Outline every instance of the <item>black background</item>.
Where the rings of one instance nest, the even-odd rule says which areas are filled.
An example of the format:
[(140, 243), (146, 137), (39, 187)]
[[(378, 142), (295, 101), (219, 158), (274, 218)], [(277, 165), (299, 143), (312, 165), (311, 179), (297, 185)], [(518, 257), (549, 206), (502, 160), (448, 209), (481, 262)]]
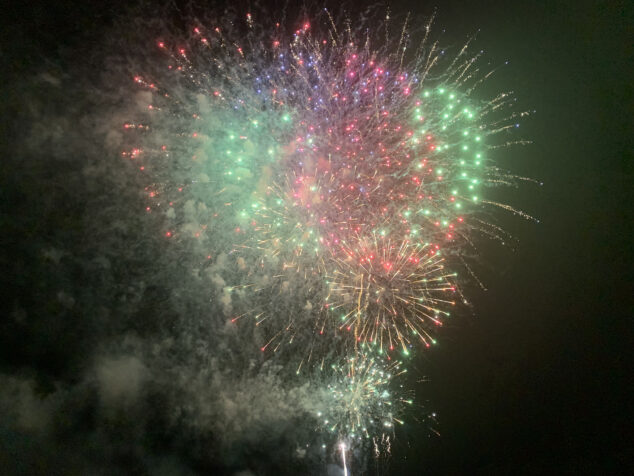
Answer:
[[(519, 108), (537, 111), (521, 126), (522, 136), (533, 141), (531, 145), (513, 149), (502, 166), (545, 183), (501, 192), (500, 199), (541, 219), (538, 224), (507, 216), (501, 224), (520, 240), (515, 252), (486, 244), (480, 272), (489, 291), (471, 290), (474, 314), (459, 317), (439, 337), (439, 346), (422, 357), (419, 367), (430, 380), (416, 388), (438, 415), (439, 438), (413, 424), (402, 432), (390, 463), (390, 474), (550, 474), (555, 473), (614, 474), (632, 470), (631, 397), (632, 300), (634, 281), (632, 275), (632, 113), (632, 38), (633, 6), (627, 1), (445, 2), (438, 4), (437, 28), (446, 29), (445, 37), (460, 43), (479, 29), (477, 43), (494, 65), (510, 61), (495, 78), (491, 89), (511, 88), (519, 99)], [(36, 2), (8, 7), (1, 39), (3, 75), (9, 79), (36, 72), (44, 59), (60, 65), (73, 59), (69, 52), (90, 46), (117, 16), (121, 5), (116, 2), (103, 7), (85, 1)], [(429, 15), (436, 5), (419, 2), (393, 2), (393, 11)], [(8, 114), (2, 114), (2, 145), (8, 145), (14, 126)], [(11, 373), (22, 366), (3, 354), (2, 370)], [(7, 104), (16, 104), (11, 92), (0, 88)]]

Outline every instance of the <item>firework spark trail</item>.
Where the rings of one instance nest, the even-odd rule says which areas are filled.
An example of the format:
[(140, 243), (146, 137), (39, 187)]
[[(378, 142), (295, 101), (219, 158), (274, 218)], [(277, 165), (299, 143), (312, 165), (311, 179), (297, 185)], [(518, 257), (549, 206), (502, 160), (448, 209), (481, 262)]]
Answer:
[(341, 443), (340, 446), (344, 471), (344, 476), (348, 476), (348, 472), (345, 455), (346, 448), (345, 443)]
[(392, 370), (400, 362), (383, 363), (397, 349), (408, 356), (418, 342), (426, 347), (435, 342), (433, 333), (456, 303), (456, 271), (464, 263), (478, 233), (505, 241), (504, 231), (487, 219), (490, 208), (501, 208), (528, 219), (530, 215), (486, 197), (484, 186), (515, 183), (519, 179), (492, 166), (489, 151), (510, 141), (495, 139), (517, 126), (511, 95), (505, 92), (487, 102), (474, 99), (471, 93), (491, 74), (478, 72), (478, 54), (470, 56), (467, 43), (448, 63), (442, 50), (430, 38), (430, 23), (425, 25), (423, 41), (415, 45), (405, 22), (397, 39), (380, 37), (381, 28), (353, 27), (348, 19), (340, 25), (326, 9), (288, 35), (280, 23), (257, 22), (253, 14), (205, 28), (199, 24), (185, 41), (158, 40), (157, 49), (164, 54), (165, 65), (133, 78), (147, 107), (145, 114), (124, 124), (131, 146), (122, 152), (147, 178), (148, 213), (164, 213), (167, 223), (166, 238), (190, 245), (199, 252), (231, 323), (253, 320), (252, 340), (263, 352), (301, 354), (295, 373), (332, 361), (329, 388), (336, 416), (329, 420), (330, 430), (347, 439), (360, 431), (370, 438), (368, 419), (383, 420), (383, 428), (375, 428), (372, 435), (381, 435), (396, 419), (396, 411), (380, 418), (373, 414), (391, 406), (388, 390), (376, 391), (390, 382)]

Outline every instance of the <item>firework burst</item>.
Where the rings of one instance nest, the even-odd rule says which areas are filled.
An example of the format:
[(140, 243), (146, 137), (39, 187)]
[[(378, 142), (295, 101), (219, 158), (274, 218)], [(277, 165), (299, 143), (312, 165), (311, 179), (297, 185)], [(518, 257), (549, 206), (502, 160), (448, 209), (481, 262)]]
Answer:
[[(188, 244), (209, 265), (211, 281), (221, 288), (225, 314), (233, 322), (254, 321), (253, 343), (263, 350), (277, 351), (283, 343), (295, 343), (290, 352), (299, 355), (297, 372), (335, 355), (331, 379), (324, 382), (328, 405), (317, 413), (325, 428), (340, 441), (375, 437), (384, 440), (384, 430), (397, 421), (394, 402), (412, 401), (391, 395), (391, 379), (405, 371), (389, 354), (397, 349), (407, 356), (417, 344), (428, 347), (435, 342), (433, 333), (456, 304), (456, 272), (478, 232), (504, 240), (504, 232), (488, 219), (491, 207), (500, 207), (528, 218), (525, 214), (488, 198), (484, 186), (515, 183), (517, 178), (493, 166), (490, 150), (513, 143), (501, 136), (518, 126), (511, 94), (503, 93), (489, 101), (475, 100), (474, 91), (489, 74), (480, 72), (478, 58), (465, 46), (451, 58), (430, 37), (430, 21), (417, 42), (406, 21), (397, 37), (383, 36), (383, 29), (337, 21), (325, 9), (287, 35), (283, 22), (257, 22), (251, 13), (206, 27), (198, 24), (180, 41), (157, 40), (156, 47), (165, 60), (161, 68), (149, 64), (147, 73), (134, 76), (143, 112), (123, 125), (130, 145), (121, 153), (147, 177), (148, 213), (161, 212), (166, 216), (166, 238)], [(387, 29), (389, 17), (378, 22)]]
[(450, 282), (456, 275), (445, 270), (444, 260), (433, 246), (408, 240), (396, 241), (389, 237), (373, 235), (371, 239), (357, 239), (350, 245), (343, 243), (341, 247), (344, 258), (336, 260), (337, 266), (330, 277), (330, 293), (326, 300), (329, 311), (341, 314), (339, 326), (353, 332), (356, 342), (364, 342), (377, 345), (381, 351), (391, 350), (399, 346), (406, 355), (412, 343), (420, 340), (426, 347), (435, 342), (431, 334), (431, 329), (442, 324), (442, 318), (450, 313), (446, 310), (455, 304), (453, 297), (456, 286)]
[[(403, 424), (399, 417), (403, 411), (404, 406), (413, 404), (413, 400), (404, 397), (402, 392), (394, 392), (394, 380), (407, 372), (402, 361), (386, 358), (370, 346), (363, 345), (358, 351), (325, 368), (321, 367), (319, 371), (324, 382), (321, 390), (325, 395), (321, 402), (321, 407), (315, 413), (320, 428), (333, 437), (334, 441), (348, 440), (348, 446), (356, 440), (362, 441), (393, 434), (395, 424)], [(324, 380), (323, 374), (327, 375)]]

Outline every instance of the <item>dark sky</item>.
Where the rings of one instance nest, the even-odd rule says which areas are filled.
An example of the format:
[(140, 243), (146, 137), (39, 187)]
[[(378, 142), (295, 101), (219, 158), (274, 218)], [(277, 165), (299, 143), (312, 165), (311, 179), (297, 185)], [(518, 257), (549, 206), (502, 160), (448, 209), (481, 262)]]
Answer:
[[(439, 346), (419, 358), (418, 369), (430, 379), (415, 389), (438, 415), (439, 436), (430, 436), (424, 425), (407, 427), (396, 442), (386, 474), (618, 474), (632, 471), (632, 436), (627, 424), (632, 421), (631, 362), (634, 279), (632, 275), (633, 143), (632, 63), (634, 7), (627, 1), (594, 2), (586, 1), (521, 2), (440, 2), (436, 24), (458, 43), (479, 29), (477, 41), (493, 64), (509, 63), (493, 80), (492, 89), (513, 89), (521, 108), (537, 112), (522, 124), (522, 135), (534, 143), (514, 149), (503, 166), (544, 183), (542, 187), (529, 183), (501, 192), (500, 199), (539, 218), (538, 224), (510, 216), (502, 217), (502, 225), (519, 239), (514, 251), (487, 244), (478, 272), (489, 290), (470, 289), (473, 311), (458, 317), (439, 336)], [(28, 264), (32, 258), (29, 243), (56, 233), (58, 221), (77, 215), (72, 203), (72, 190), (20, 170), (20, 160), (6, 159), (2, 169), (2, 222), (8, 231), (2, 239), (4, 313), (15, 313), (15, 300), (27, 301), (35, 313), (52, 315), (49, 321), (41, 317), (34, 326), (0, 325), (0, 370), (3, 375), (29, 376), (41, 382), (72, 379), (76, 353), (86, 352), (85, 336), (95, 332), (93, 323), (86, 328), (65, 328), (56, 308), (34, 305), (47, 286), (33, 292), (31, 281), (45, 282)], [(18, 157), (19, 123), (12, 120), (12, 114), (23, 114), (16, 78), (25, 77), (47, 64), (61, 70), (79, 59), (72, 53), (89, 47), (118, 15), (116, 3), (104, 11), (88, 2), (34, 2), (27, 12), (14, 5), (0, 43), (6, 91), (2, 85), (2, 157)], [(55, 474), (54, 458), (26, 433), (18, 435), (0, 427), (0, 463), (10, 472), (26, 474), (34, 467), (10, 462), (43, 454), (36, 474)], [(432, 2), (393, 2), (394, 11), (411, 10), (422, 16), (434, 11)], [(34, 190), (53, 193), (57, 200), (39, 205)], [(81, 220), (60, 228), (81, 229)], [(15, 177), (24, 179), (25, 189), (15, 186)]]

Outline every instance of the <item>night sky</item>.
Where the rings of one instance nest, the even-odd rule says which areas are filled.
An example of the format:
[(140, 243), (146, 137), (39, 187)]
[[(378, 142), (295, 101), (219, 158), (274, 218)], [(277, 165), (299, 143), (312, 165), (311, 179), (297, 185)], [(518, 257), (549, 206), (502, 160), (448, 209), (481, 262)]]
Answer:
[[(416, 393), (437, 416), (436, 436), (424, 422), (399, 429), (391, 460), (380, 464), (380, 474), (625, 474), (633, 471), (631, 385), (633, 265), (632, 225), (632, 130), (632, 67), (634, 7), (626, 1), (461, 2), (439, 2), (435, 29), (446, 30), (443, 37), (460, 43), (477, 31), (476, 43), (493, 65), (508, 63), (486, 86), (486, 91), (514, 90), (520, 109), (537, 111), (522, 123), (521, 135), (533, 144), (511, 149), (501, 166), (540, 182), (496, 191), (498, 199), (539, 218), (539, 224), (500, 212), (500, 224), (518, 239), (513, 249), (486, 242), (474, 268), (488, 290), (467, 289), (472, 304), (438, 334), (439, 345), (418, 355), (415, 366), (425, 382), (416, 383)], [(162, 420), (170, 398), (155, 390), (133, 418), (122, 414), (103, 416), (99, 396), (90, 390), (90, 367), (102, 365), (96, 356), (120, 336), (134, 335), (137, 343), (165, 330), (151, 318), (131, 320), (114, 306), (106, 318), (103, 309), (110, 298), (121, 306), (119, 277), (130, 267), (152, 272), (152, 258), (113, 244), (113, 270), (98, 278), (86, 261), (100, 244), (108, 244), (114, 235), (134, 243), (139, 233), (106, 223), (97, 231), (86, 216), (113, 200), (109, 178), (79, 173), (83, 150), (95, 150), (90, 137), (74, 134), (75, 147), (57, 145), (69, 124), (45, 123), (38, 118), (78, 116), (90, 88), (59, 90), (47, 76), (71, 85), (74, 76), (106, 66), (86, 63), (89, 51), (104, 48), (103, 36), (117, 23), (126, 2), (113, 2), (104, 10), (85, 2), (35, 2), (28, 9), (23, 5), (10, 6), (0, 38), (0, 225), (1, 300), (0, 343), (0, 474), (243, 474), (239, 463), (214, 461), (215, 436), (172, 435)], [(151, 315), (161, 306), (165, 283), (159, 283), (137, 303), (139, 315)], [(434, 11), (434, 3), (392, 2), (394, 12), (408, 11), (423, 17)], [(65, 259), (41, 253), (50, 249), (76, 250), (76, 259), (67, 261), (63, 270), (52, 272), (49, 263)], [(260, 474), (284, 474), (293, 470), (277, 460)], [(132, 205), (121, 214), (133, 222), (137, 197), (115, 197)], [(63, 130), (37, 141), (38, 130), (47, 128)], [(78, 290), (70, 296), (60, 295), (59, 288)], [(139, 385), (160, 386), (141, 378)]]

